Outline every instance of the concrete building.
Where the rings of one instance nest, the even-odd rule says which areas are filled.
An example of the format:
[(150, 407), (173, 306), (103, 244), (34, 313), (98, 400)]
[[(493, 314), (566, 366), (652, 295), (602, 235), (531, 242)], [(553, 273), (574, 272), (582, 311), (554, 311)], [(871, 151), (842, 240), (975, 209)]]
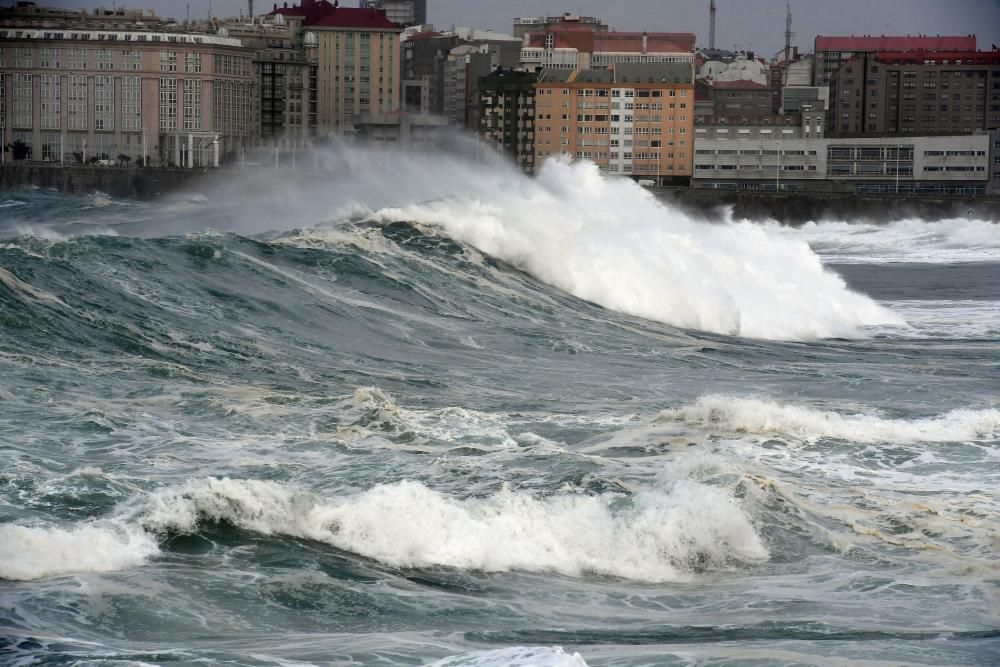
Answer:
[(353, 117), (360, 114), (383, 114), (398, 110), (400, 97), (400, 37), (403, 27), (388, 20), (382, 11), (366, 8), (347, 8), (322, 0), (303, 0), (299, 6), (275, 7), (270, 16), (280, 15), (295, 28), (303, 30), (303, 42), (306, 63), (315, 67), (316, 135), (324, 136), (354, 132)]
[(548, 69), (559, 68), (571, 70), (606, 68), (618, 63), (643, 64), (694, 63), (693, 49), (695, 36), (691, 33), (606, 32), (582, 29), (578, 26), (567, 27), (560, 23), (541, 31), (526, 34), (520, 57), (520, 69), (532, 71), (540, 67)]
[[(708, 116), (732, 118), (741, 124), (759, 124), (773, 115), (771, 89), (767, 84), (744, 80), (731, 81), (699, 82), (699, 96), (705, 101), (711, 103), (711, 111), (706, 114), (699, 111), (699, 116)], [(700, 122), (712, 122), (706, 119)]]
[(217, 34), (135, 29), (92, 30), (75, 27), (75, 12), (59, 17), (49, 12), (44, 27), (21, 29), (8, 26), (17, 21), (5, 16), (6, 27), (0, 30), (0, 143), (18, 147), (4, 156), (59, 162), (100, 160), (183, 166), (217, 166), (223, 158), (234, 156), (256, 134), (255, 81), (250, 52), (239, 40)]
[(927, 137), (830, 138), (817, 133), (820, 112), (803, 113), (803, 123), (798, 127), (726, 127), (720, 126), (696, 128), (693, 187), (731, 189), (873, 193), (940, 194), (971, 196), (985, 194), (988, 183), (989, 134)]
[(560, 16), (548, 16), (515, 18), (513, 22), (513, 36), (522, 40), (526, 33), (544, 31), (556, 25), (573, 26), (583, 30), (587, 30), (596, 32), (609, 30), (607, 26), (599, 18), (575, 15), (568, 12)]
[(478, 111), (476, 86), (479, 78), (497, 67), (512, 68), (516, 66), (520, 55), (521, 42), (513, 36), (495, 32), (460, 27), (444, 32), (414, 33), (402, 42), (403, 59), (402, 68), (404, 92), (409, 91), (406, 104), (409, 110), (415, 111), (418, 98), (423, 101), (425, 87), (427, 106), (422, 108), (423, 112), (450, 116), (453, 123), (472, 129), (476, 128)]
[(442, 145), (448, 126), (448, 119), (441, 116), (400, 112), (391, 113), (372, 113), (356, 115), (353, 120), (356, 137), (360, 140), (387, 147), (406, 149), (436, 147)]
[[(975, 35), (961, 36), (829, 36), (817, 35), (814, 44), (814, 78), (812, 84), (816, 86), (828, 86), (830, 90), (830, 100), (838, 100), (841, 94), (838, 79), (838, 73), (845, 62), (859, 58), (863, 60), (861, 70), (868, 71), (867, 61), (876, 54), (884, 52), (919, 51), (976, 51), (976, 39)], [(827, 124), (831, 131), (836, 131), (836, 115), (842, 113), (839, 105), (831, 104)]]
[(686, 182), (691, 175), (694, 110), (693, 64), (616, 64), (607, 69), (570, 71), (563, 69), (542, 70), (535, 88), (535, 167), (548, 157), (566, 154), (595, 162), (602, 171), (653, 181), (659, 184)]
[(884, 51), (871, 56), (842, 62), (833, 79), (832, 90), (839, 91), (830, 101), (835, 105), (831, 132), (840, 135), (898, 133), (918, 134), (963, 134), (1000, 127), (1000, 51)]
[(226, 24), (230, 36), (239, 38), (244, 45), (253, 50), (253, 64), (256, 77), (259, 115), (258, 133), (262, 142), (270, 146), (303, 147), (316, 135), (318, 118), (318, 65), (307, 57), (307, 38), (309, 47), (315, 47), (315, 35), (303, 30), (300, 23), (279, 13), (258, 17), (252, 21), (243, 19)]
[(382, 11), (388, 20), (399, 25), (410, 26), (426, 24), (427, 20), (427, 0), (361, 0), (358, 7)]
[(535, 84), (538, 79), (537, 73), (498, 68), (493, 72), (480, 79), (478, 89), (478, 123), (477, 137), (495, 146), (502, 152), (510, 156), (527, 173), (534, 172), (535, 154)]
[(989, 132), (990, 150), (989, 155), (990, 167), (990, 176), (987, 191), (989, 194), (1000, 195), (1000, 129), (996, 129)]

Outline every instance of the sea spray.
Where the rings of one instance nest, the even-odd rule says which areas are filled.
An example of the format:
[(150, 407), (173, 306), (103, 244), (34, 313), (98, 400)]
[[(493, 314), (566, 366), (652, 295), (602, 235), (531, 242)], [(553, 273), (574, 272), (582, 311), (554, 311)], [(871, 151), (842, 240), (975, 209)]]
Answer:
[(977, 441), (1000, 438), (1000, 409), (956, 409), (940, 415), (917, 419), (889, 419), (876, 414), (846, 414), (762, 399), (720, 395), (707, 395), (699, 398), (693, 404), (661, 411), (658, 421), (676, 421), (713, 430), (762, 435), (783, 435), (806, 440), (833, 438), (860, 443), (896, 443), (900, 444)]
[(373, 217), (381, 222), (411, 221), (441, 229), (445, 234), (522, 269), (542, 281), (608, 308), (677, 326), (729, 335), (784, 340), (858, 336), (866, 325), (903, 324), (901, 319), (869, 298), (849, 290), (842, 279), (826, 269), (805, 243), (772, 233), (750, 223), (707, 224), (661, 202), (629, 179), (604, 177), (591, 162), (547, 161), (535, 180), (524, 179), (510, 187), (479, 188), (470, 195), (441, 198), (419, 204), (379, 210)]
[(593, 574), (650, 582), (687, 580), (697, 570), (725, 568), (767, 559), (769, 553), (744, 510), (728, 492), (691, 481), (676, 481), (668, 489), (643, 491), (632, 496), (563, 494), (541, 497), (504, 489), (486, 498), (455, 498), (412, 481), (378, 485), (360, 494), (328, 498), (271, 482), (210, 477), (160, 491), (128, 503), (107, 527), (90, 523), (64, 530), (3, 526), (12, 557), (30, 552), (45, 564), (7, 566), (0, 573), (6, 579), (29, 579), (73, 572), (109, 571), (139, 564), (158, 551), (154, 536), (196, 533), (203, 522), (225, 522), (260, 535), (284, 535), (317, 541), (399, 568), (449, 567), (484, 572), (524, 571), (552, 572), (571, 577)]

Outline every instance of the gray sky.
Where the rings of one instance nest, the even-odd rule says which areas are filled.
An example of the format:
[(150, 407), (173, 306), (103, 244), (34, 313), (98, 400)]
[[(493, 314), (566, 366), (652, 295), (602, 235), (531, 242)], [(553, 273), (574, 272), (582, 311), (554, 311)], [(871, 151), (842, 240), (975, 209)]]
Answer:
[[(977, 34), (980, 49), (989, 50), (994, 43), (1000, 46), (1000, 0), (790, 0), (793, 16), (794, 43), (804, 51), (811, 51), (815, 34)], [(707, 45), (709, 0), (428, 0), (429, 20), (439, 28), (457, 25), (511, 31), (512, 17), (562, 13), (566, 11), (601, 17), (612, 27), (622, 30), (675, 31), (696, 33), (699, 45)], [(717, 0), (717, 46), (724, 48), (750, 48), (763, 55), (772, 55), (784, 46), (786, 0)], [(246, 8), (246, 0), (128, 0), (125, 6), (154, 8), (161, 15), (183, 19), (188, 4), (192, 17), (207, 17), (210, 3), (215, 16), (235, 15)], [(120, 5), (122, 0), (37, 0), (40, 4), (70, 8)], [(254, 0), (257, 13), (269, 11), (275, 0)], [(343, 6), (357, 6), (356, 0), (342, 0)]]

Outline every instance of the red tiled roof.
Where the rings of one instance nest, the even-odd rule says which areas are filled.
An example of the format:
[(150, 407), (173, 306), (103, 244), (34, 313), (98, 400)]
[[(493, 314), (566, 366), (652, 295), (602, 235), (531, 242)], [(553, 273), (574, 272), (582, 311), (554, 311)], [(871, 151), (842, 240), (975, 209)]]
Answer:
[(890, 51), (880, 53), (875, 57), (879, 62), (888, 63), (922, 63), (926, 61), (933, 61), (939, 64), (946, 60), (951, 64), (964, 63), (971, 60), (973, 64), (993, 64), (1000, 63), (1000, 51)]
[(924, 36), (817, 36), (815, 40), (815, 51), (866, 51), (870, 52), (887, 51), (906, 51), (923, 50), (932, 51), (955, 50), (976, 50), (976, 35), (960, 36)]
[(429, 39), (442, 36), (442, 32), (431, 31), (413, 34), (409, 38), (410, 41), (416, 41), (420, 40)]
[(352, 28), (359, 29), (379, 29), (402, 30), (402, 27), (388, 20), (383, 12), (372, 9), (353, 8), (341, 7), (326, 0), (303, 0), (299, 6), (288, 6), (288, 2), (281, 7), (275, 6), (269, 14), (303, 18), (303, 26), (310, 27)]
[(402, 31), (403, 27), (387, 19), (385, 14), (373, 9), (340, 7), (315, 22), (307, 24), (311, 27), (317, 27), (367, 29), (397, 30)]

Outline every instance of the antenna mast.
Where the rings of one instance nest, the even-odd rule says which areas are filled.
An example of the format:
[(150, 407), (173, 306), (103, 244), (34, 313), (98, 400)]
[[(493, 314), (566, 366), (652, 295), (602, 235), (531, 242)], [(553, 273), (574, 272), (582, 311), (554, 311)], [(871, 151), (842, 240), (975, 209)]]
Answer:
[(791, 40), (795, 34), (792, 30), (792, 14), (790, 8), (790, 2), (786, 6), (786, 24), (785, 39), (784, 62), (784, 85), (787, 85), (788, 77), (788, 70), (791, 52)]
[(710, 19), (709, 42), (709, 49), (715, 49), (716, 19), (716, 7), (715, 0), (710, 0)]

